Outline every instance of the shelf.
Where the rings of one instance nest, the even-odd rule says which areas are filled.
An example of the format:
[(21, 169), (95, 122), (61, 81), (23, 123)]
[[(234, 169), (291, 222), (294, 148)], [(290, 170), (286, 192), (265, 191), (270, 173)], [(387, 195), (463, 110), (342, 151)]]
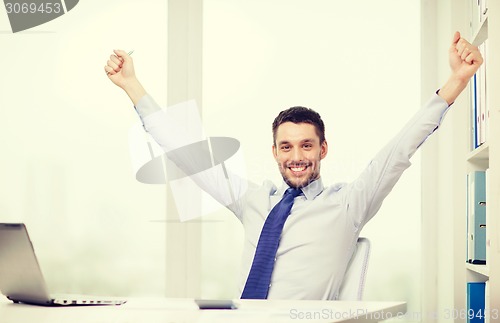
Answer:
[(467, 263), (466, 264), (466, 269), (478, 274), (479, 274), (485, 277), (485, 278), (489, 278), (489, 269), (487, 265), (478, 265)]
[[(449, 11), (436, 11), (437, 19), (444, 22), (450, 30), (460, 30), (462, 35), (474, 45), (478, 47), (486, 42), (486, 51), (482, 48), (486, 61), (476, 79), (477, 83), (471, 82), (469, 97), (456, 102), (462, 111), (453, 116), (452, 125), (457, 131), (449, 135), (423, 154), (424, 176), (426, 180), (422, 195), (424, 235), (429, 236), (437, 242), (442, 238), (448, 241), (438, 247), (436, 253), (432, 253), (435, 243), (424, 245), (431, 256), (425, 260), (433, 261), (436, 255), (448, 251), (450, 245), (459, 247), (453, 251), (452, 263), (427, 270), (425, 283), (426, 291), (432, 292), (432, 298), (421, 306), (424, 310), (441, 309), (446, 306), (467, 311), (470, 307), (467, 283), (488, 282), (483, 309), (498, 309), (500, 302), (500, 201), (500, 104), (500, 93), (497, 89), (500, 85), (500, 39), (500, 1), (490, 0), (464, 0), (462, 1), (449, 1)], [(486, 254), (479, 257), (487, 257), (487, 264), (481, 265), (467, 263), (472, 245), (470, 233), (475, 233), (473, 242), (480, 241), (486, 244)], [(444, 235), (431, 226), (438, 215), (446, 222), (452, 224), (454, 228), (453, 235)], [(488, 178), (484, 184), (472, 186), (466, 178), (488, 169)], [(477, 225), (486, 223), (487, 227), (485, 242), (477, 234)], [(486, 111), (489, 111), (488, 125), (483, 129), (484, 123), (477, 127), (477, 116), (487, 116)], [(436, 301), (442, 294), (451, 304), (436, 305)], [(483, 193), (486, 193), (487, 206), (477, 211), (477, 203), (484, 201)], [(429, 30), (425, 36), (434, 41), (434, 34)], [(476, 148), (472, 145), (485, 139), (487, 141)], [(455, 318), (448, 321), (458, 323), (467, 320)], [(446, 39), (444, 34), (438, 41), (445, 43)], [(445, 67), (439, 67), (439, 72), (446, 73)], [(487, 4), (487, 17), (482, 15)], [(486, 210), (486, 220), (482, 217)]]
[(467, 161), (471, 162), (480, 161), (485, 162), (483, 161), (488, 161), (489, 157), (489, 144), (486, 142), (474, 150), (470, 152), (467, 158)]

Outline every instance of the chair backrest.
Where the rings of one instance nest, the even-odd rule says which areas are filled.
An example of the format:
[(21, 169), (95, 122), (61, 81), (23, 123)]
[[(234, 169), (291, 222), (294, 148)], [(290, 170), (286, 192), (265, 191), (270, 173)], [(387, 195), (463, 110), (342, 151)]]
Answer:
[(370, 252), (370, 242), (367, 238), (359, 237), (357, 241), (356, 248), (349, 263), (341, 286), (339, 292), (339, 300), (362, 300), (362, 298), (366, 276)]

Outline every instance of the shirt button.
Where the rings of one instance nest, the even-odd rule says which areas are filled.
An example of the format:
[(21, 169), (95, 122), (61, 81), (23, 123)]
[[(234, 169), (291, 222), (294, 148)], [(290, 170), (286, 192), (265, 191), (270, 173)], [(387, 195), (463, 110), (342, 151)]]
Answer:
[(275, 263), (277, 260), (276, 256), (274, 259)]

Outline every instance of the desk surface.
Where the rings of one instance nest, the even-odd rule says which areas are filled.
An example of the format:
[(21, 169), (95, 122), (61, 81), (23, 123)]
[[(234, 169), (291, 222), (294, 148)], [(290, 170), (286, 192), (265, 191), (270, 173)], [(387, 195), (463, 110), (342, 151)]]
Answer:
[(68, 322), (75, 323), (83, 322), (88, 323), (102, 323), (106, 322), (123, 323), (139, 322), (144, 323), (188, 323), (192, 322), (205, 323), (270, 322), (274, 323), (289, 322), (302, 322), (306, 323), (315, 322), (377, 322), (403, 315), (406, 311), (406, 303), (402, 302), (327, 301), (319, 301), (235, 300), (238, 305), (238, 310), (199, 310), (192, 299), (156, 299), (140, 298), (130, 299), (126, 304), (119, 306), (50, 307), (35, 306), (22, 304), (15, 304), (0, 295), (0, 317), (2, 323), (17, 323), (21, 322), (52, 323)]

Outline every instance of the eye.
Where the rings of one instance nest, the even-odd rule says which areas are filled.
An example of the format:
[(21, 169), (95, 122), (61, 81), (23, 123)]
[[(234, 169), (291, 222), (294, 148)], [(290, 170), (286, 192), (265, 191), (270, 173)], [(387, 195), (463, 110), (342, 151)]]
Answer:
[(303, 146), (304, 149), (310, 149), (314, 146), (310, 143), (305, 143)]
[(288, 145), (284, 145), (280, 147), (281, 150), (286, 152), (287, 151), (291, 150), (290, 149), (290, 146)]

